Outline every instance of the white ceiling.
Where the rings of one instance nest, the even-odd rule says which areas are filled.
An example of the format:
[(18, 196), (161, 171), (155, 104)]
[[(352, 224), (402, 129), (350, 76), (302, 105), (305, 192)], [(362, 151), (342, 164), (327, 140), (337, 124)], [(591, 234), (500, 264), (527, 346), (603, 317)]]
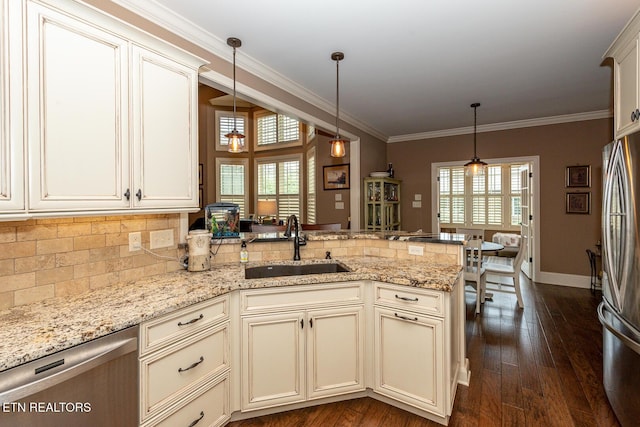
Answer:
[(114, 0), (230, 60), (232, 49), (225, 44), (228, 37), (239, 37), (243, 43), (237, 52), (237, 65), (294, 92), (303, 88), (304, 97), (335, 109), (336, 66), (330, 55), (335, 51), (343, 51), (346, 57), (340, 64), (340, 115), (347, 121), (365, 126), (377, 136), (399, 140), (438, 134), (438, 131), (467, 128), (473, 124), (472, 102), (480, 102), (477, 125), (483, 125), (569, 115), (607, 114), (611, 107), (611, 67), (603, 65), (603, 54), (640, 5), (639, 0), (393, 0), (273, 0), (267, 1), (227, 0)]

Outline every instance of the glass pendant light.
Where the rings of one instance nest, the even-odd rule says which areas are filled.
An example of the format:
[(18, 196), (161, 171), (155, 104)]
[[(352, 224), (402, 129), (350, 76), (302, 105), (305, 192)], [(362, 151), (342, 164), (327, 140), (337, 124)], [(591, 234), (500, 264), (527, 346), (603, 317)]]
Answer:
[(332, 60), (336, 61), (336, 134), (334, 138), (328, 142), (332, 143), (331, 144), (331, 157), (344, 157), (346, 153), (345, 146), (345, 141), (340, 137), (339, 132), (339, 61), (345, 58), (343, 52), (335, 52), (330, 55)]
[(227, 38), (227, 44), (233, 48), (233, 121), (234, 127), (232, 131), (224, 136), (228, 139), (228, 151), (232, 153), (239, 153), (243, 151), (244, 147), (244, 135), (238, 132), (236, 125), (236, 48), (240, 47), (242, 43), (240, 39), (233, 37)]
[(476, 152), (477, 121), (477, 108), (482, 104), (478, 103), (474, 103), (470, 105), (474, 110), (474, 132), (473, 136), (474, 154), (472, 159), (464, 165), (466, 174), (474, 176), (479, 175), (484, 175), (488, 163), (481, 161)]

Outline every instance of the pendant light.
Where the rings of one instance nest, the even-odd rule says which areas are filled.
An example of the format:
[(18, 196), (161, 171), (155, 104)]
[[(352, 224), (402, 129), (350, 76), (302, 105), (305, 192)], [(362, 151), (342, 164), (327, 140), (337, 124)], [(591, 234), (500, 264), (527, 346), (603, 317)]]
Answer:
[(233, 37), (227, 38), (227, 44), (233, 48), (233, 123), (234, 127), (232, 131), (224, 136), (228, 139), (228, 151), (232, 153), (239, 153), (243, 151), (244, 147), (244, 135), (238, 132), (236, 125), (236, 48), (240, 47), (242, 43), (240, 39)]
[(477, 123), (477, 108), (482, 104), (478, 103), (474, 103), (470, 105), (474, 110), (474, 131), (473, 138), (474, 152), (472, 160), (464, 165), (465, 169), (465, 173), (468, 175), (483, 175), (488, 164), (482, 161), (481, 161), (477, 155), (476, 150)]
[(336, 134), (334, 138), (328, 142), (332, 143), (331, 144), (331, 157), (344, 157), (346, 153), (345, 148), (345, 141), (340, 137), (339, 130), (339, 61), (345, 58), (343, 52), (335, 52), (330, 55), (332, 60), (336, 61)]

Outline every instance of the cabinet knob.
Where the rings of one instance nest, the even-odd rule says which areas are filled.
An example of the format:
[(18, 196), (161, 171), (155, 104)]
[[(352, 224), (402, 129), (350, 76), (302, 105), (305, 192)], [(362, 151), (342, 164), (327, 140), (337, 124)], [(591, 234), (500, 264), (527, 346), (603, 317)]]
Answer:
[(136, 196), (139, 202), (140, 200), (141, 202), (142, 194), (141, 189), (139, 189), (136, 194)]
[(128, 187), (126, 191), (124, 194), (124, 195), (126, 198), (128, 202), (130, 199), (130, 194), (131, 196), (130, 190)]

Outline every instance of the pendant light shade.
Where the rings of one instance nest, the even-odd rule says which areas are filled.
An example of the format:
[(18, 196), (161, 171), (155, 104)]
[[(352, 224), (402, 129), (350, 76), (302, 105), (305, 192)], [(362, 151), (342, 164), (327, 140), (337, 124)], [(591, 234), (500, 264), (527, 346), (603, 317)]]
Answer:
[(476, 150), (477, 124), (477, 109), (480, 105), (480, 103), (474, 103), (470, 105), (474, 110), (474, 129), (473, 140), (474, 152), (473, 157), (470, 162), (468, 162), (464, 165), (466, 174), (475, 176), (476, 175), (484, 175), (488, 163), (481, 161), (477, 154)]
[(339, 130), (339, 61), (345, 58), (343, 52), (335, 52), (330, 55), (332, 60), (336, 61), (336, 134), (334, 138), (328, 142), (332, 143), (331, 144), (331, 157), (344, 157), (346, 153), (345, 146), (345, 141), (340, 137)]
[(232, 37), (227, 39), (227, 44), (233, 48), (233, 123), (234, 129), (224, 137), (228, 138), (228, 151), (232, 153), (239, 153), (243, 151), (244, 147), (244, 140), (245, 136), (239, 132), (238, 133), (236, 122), (236, 48), (240, 47), (242, 43), (240, 39)]

